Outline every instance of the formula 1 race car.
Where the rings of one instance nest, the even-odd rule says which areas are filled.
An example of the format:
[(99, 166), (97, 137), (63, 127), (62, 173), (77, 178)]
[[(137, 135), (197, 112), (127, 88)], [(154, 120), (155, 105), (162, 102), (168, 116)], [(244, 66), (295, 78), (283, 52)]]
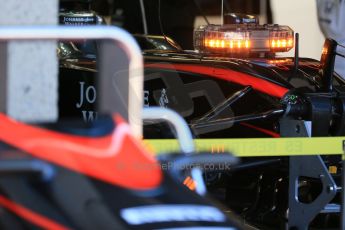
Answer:
[[(227, 14), (224, 20), (227, 24), (201, 26), (195, 32), (194, 42), (195, 51), (184, 51), (172, 39), (164, 36), (134, 35), (143, 51), (145, 61), (144, 92), (144, 107), (159, 106), (175, 110), (187, 121), (195, 138), (240, 138), (302, 136), (336, 136), (344, 134), (343, 94), (344, 80), (333, 71), (336, 52), (336, 43), (330, 40), (326, 41), (321, 61), (298, 57), (298, 37), (288, 26), (270, 25), (259, 25), (255, 17), (246, 15)], [(289, 191), (293, 190), (289, 184), (292, 161), (287, 157), (255, 157), (242, 159), (242, 164), (227, 171), (222, 170), (207, 172), (204, 175), (210, 193), (229, 208), (239, 214), (246, 221), (264, 229), (268, 228), (301, 227), (290, 223), (292, 206), (289, 197)], [(83, 108), (76, 108), (75, 103), (79, 98), (81, 81), (93, 86), (97, 73), (97, 45), (87, 48), (68, 43), (61, 43), (60, 61), (60, 85), (68, 87), (69, 91), (60, 98), (61, 116), (79, 116), (86, 121), (93, 118), (85, 116), (84, 110), (93, 111), (93, 103), (86, 103)], [(320, 193), (326, 192), (324, 180), (299, 175), (296, 185), (299, 202), (307, 205), (319, 200)], [(340, 205), (332, 204), (313, 211), (308, 220), (307, 226), (323, 228), (339, 228)], [(162, 139), (175, 137), (171, 127), (161, 123), (144, 125), (144, 137)], [(316, 160), (327, 172), (323, 171), (317, 175), (328, 174), (327, 168), (333, 168), (331, 182), (339, 181), (341, 172), (340, 157), (323, 157)], [(283, 122), (286, 118), (297, 122), (307, 120), (313, 123), (312, 129), (301, 132), (301, 126)], [(281, 53), (291, 50), (295, 46), (295, 57), (281, 57)], [(340, 196), (334, 194), (329, 201), (339, 202)], [(332, 190), (339, 190), (331, 185)]]

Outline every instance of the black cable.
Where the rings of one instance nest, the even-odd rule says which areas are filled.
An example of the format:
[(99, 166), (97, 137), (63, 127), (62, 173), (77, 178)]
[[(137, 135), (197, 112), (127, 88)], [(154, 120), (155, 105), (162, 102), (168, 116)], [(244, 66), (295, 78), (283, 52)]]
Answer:
[[(341, 53), (336, 52), (336, 55), (341, 56), (339, 57), (345, 58), (345, 55)], [(337, 41), (337, 46), (342, 47), (340, 48), (345, 48), (345, 46), (341, 44), (340, 45)]]
[(345, 48), (345, 46), (341, 44), (337, 43), (337, 45), (343, 48)]
[(148, 33), (147, 22), (146, 18), (146, 14), (145, 9), (144, 2), (143, 0), (139, 0), (140, 2), (141, 13), (143, 26), (143, 30), (145, 35), (149, 34)]
[(336, 55), (341, 56), (339, 57), (345, 58), (345, 55), (344, 54), (336, 53)]
[(158, 16), (160, 28), (162, 34), (165, 40), (169, 45), (170, 43), (167, 38), (164, 32), (162, 23), (161, 18), (161, 0), (158, 0)]
[(294, 61), (294, 65), (292, 69), (292, 73), (290, 75), (287, 80), (289, 82), (291, 81), (293, 77), (296, 77), (299, 65), (299, 33), (296, 33), (295, 36), (295, 48)]

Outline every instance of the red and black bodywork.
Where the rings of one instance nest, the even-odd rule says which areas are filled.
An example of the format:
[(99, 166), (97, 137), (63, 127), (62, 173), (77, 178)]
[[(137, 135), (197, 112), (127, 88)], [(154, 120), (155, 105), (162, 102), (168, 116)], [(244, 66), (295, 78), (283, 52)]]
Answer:
[(194, 129), (195, 136), (200, 138), (261, 137), (279, 137), (279, 131), (274, 124), (274, 113), (271, 120), (258, 119), (254, 121), (246, 121), (244, 115), (251, 115), (278, 109), (281, 105), (280, 101), (288, 91), (296, 87), (305, 86), (312, 90), (317, 88), (317, 81), (313, 79), (318, 70), (318, 62), (311, 59), (301, 59), (298, 74), (292, 78), (289, 83), (288, 79), (292, 74), (293, 62), (292, 58), (272, 59), (248, 59), (217, 57), (205, 57), (195, 54), (184, 54), (160, 52), (155, 52), (146, 56), (145, 73), (145, 89), (148, 96), (147, 105), (159, 106), (160, 90), (165, 89), (168, 101), (165, 105), (179, 112), (189, 123), (193, 124), (227, 99), (240, 93), (239, 97), (233, 103), (230, 107), (223, 111), (223, 114), (216, 114), (220, 118), (242, 116), (242, 121), (235, 122), (229, 127), (219, 127), (215, 130), (209, 129)]
[(82, 121), (72, 122), (62, 122), (39, 126), (27, 125), (13, 120), (0, 113), (1, 140), (0, 165), (0, 225), (2, 229), (163, 229), (189, 227), (209, 229), (219, 228), (224, 229), (242, 229), (241, 224), (228, 216), (206, 199), (201, 197), (173, 179), (167, 171), (163, 171), (157, 161), (131, 134), (128, 126), (119, 116), (109, 117), (103, 116), (91, 124), (86, 124)]

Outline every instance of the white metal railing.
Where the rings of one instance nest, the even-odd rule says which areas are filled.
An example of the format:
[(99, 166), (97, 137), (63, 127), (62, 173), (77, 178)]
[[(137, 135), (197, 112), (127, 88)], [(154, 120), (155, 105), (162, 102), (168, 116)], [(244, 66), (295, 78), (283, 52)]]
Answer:
[(98, 40), (105, 39), (112, 40), (119, 44), (126, 54), (129, 61), (129, 85), (130, 89), (135, 91), (136, 93), (129, 92), (129, 122), (135, 135), (138, 136), (142, 136), (142, 121), (140, 116), (143, 102), (141, 96), (143, 93), (143, 58), (140, 49), (135, 40), (129, 33), (122, 29), (112, 26), (85, 26), (81, 27), (69, 26), (0, 26), (0, 41), (19, 40), (78, 40), (93, 39)]
[(185, 120), (178, 114), (174, 111), (170, 109), (158, 107), (151, 107), (149, 108), (144, 108), (143, 111), (142, 116), (143, 120), (154, 121), (159, 121), (159, 120), (168, 122), (173, 125), (174, 128), (176, 132), (177, 139), (178, 139), (181, 150), (184, 153), (191, 153), (195, 152), (195, 148), (193, 139), (190, 128), (189, 127)]

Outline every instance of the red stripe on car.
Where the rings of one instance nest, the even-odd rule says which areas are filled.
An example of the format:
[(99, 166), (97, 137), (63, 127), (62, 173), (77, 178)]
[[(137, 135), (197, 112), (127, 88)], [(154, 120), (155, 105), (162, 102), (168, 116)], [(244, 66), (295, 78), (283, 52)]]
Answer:
[(65, 230), (69, 229), (68, 228), (50, 219), (35, 212), (20, 205), (1, 195), (0, 196), (0, 206), (1, 206), (18, 216), (23, 219), (24, 219), (29, 222), (44, 229)]
[(245, 86), (251, 85), (255, 89), (259, 91), (275, 97), (281, 98), (289, 91), (285, 88), (271, 82), (243, 73), (235, 71), (230, 69), (226, 69), (200, 65), (180, 64), (152, 63), (154, 64), (146, 64), (145, 67), (148, 68), (155, 68), (172, 70), (181, 71), (199, 74), (210, 76), (229, 81)]

